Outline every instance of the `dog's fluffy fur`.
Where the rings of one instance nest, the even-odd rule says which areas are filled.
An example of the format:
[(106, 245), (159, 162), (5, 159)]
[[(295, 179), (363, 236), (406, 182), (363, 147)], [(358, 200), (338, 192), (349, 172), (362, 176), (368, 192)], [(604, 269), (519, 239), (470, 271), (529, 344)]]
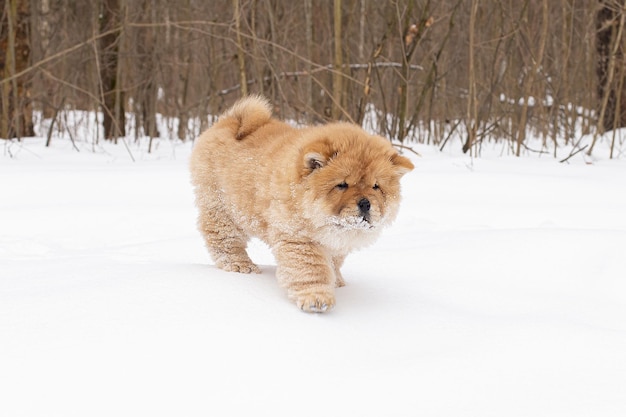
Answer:
[(197, 139), (191, 158), (191, 171), (199, 214), (198, 225), (216, 265), (225, 270), (246, 273), (261, 272), (246, 253), (248, 237), (257, 236), (271, 246), (277, 262), (277, 279), (300, 309), (312, 312), (324, 312), (335, 305), (334, 288), (345, 285), (340, 270), (346, 255), (353, 250), (371, 244), (379, 235), (382, 228), (394, 221), (400, 204), (400, 177), (414, 168), (407, 158), (400, 156), (386, 139), (368, 134), (358, 126), (346, 123), (333, 123), (318, 127), (296, 128), (272, 118), (270, 104), (261, 97), (251, 96), (241, 100), (223, 114), (217, 122)]

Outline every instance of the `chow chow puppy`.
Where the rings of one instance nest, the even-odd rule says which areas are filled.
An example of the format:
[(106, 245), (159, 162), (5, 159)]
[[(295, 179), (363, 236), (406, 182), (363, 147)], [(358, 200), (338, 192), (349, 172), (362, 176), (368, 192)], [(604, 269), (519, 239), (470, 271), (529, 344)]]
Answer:
[(217, 122), (197, 139), (191, 157), (190, 167), (199, 213), (198, 226), (214, 261), (220, 269), (244, 273), (261, 272), (246, 253), (247, 240), (254, 235), (270, 245), (277, 262), (276, 278), (300, 309), (309, 312), (325, 312), (335, 305), (334, 288), (345, 285), (340, 270), (347, 253), (375, 242), (383, 227), (395, 220), (400, 200), (400, 177), (413, 169), (413, 163), (398, 154), (387, 139), (367, 133), (356, 125), (345, 123), (332, 123), (322, 126), (297, 128), (272, 118), (271, 105), (262, 97), (250, 96), (240, 100), (222, 115)]

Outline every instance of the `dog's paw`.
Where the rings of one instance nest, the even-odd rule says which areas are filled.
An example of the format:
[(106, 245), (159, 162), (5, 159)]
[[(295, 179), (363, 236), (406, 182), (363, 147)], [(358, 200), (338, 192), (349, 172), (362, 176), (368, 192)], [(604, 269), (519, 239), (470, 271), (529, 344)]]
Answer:
[(217, 265), (219, 268), (229, 272), (236, 272), (248, 274), (251, 273), (261, 274), (261, 271), (257, 265), (249, 261), (237, 261), (235, 262), (218, 262)]
[(301, 295), (297, 297), (296, 303), (299, 308), (304, 311), (310, 313), (323, 313), (329, 311), (333, 308), (335, 304), (335, 300), (334, 295), (330, 294), (322, 293), (310, 293), (312, 294)]

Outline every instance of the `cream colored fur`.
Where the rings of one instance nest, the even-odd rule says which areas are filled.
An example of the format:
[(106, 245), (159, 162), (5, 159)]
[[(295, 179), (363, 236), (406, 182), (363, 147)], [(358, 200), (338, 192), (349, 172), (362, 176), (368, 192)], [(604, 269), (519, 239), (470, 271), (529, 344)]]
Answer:
[(370, 135), (357, 126), (344, 123), (298, 129), (271, 117), (271, 107), (263, 97), (251, 96), (239, 101), (197, 139), (191, 158), (191, 171), (199, 212), (198, 225), (216, 265), (224, 270), (246, 273), (261, 272), (246, 253), (247, 240), (254, 235), (271, 246), (277, 262), (277, 279), (300, 309), (313, 312), (324, 312), (335, 305), (334, 287), (345, 285), (340, 270), (347, 253), (370, 244), (379, 236), (382, 227), (392, 222), (399, 208), (400, 176), (414, 168), (409, 160), (399, 155), (385, 139)]

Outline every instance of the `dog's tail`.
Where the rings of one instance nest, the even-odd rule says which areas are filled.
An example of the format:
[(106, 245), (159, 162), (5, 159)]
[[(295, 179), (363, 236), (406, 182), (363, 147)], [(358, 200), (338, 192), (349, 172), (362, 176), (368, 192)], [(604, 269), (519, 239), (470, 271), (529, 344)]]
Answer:
[(252, 95), (243, 98), (238, 101), (228, 110), (222, 116), (222, 120), (229, 118), (237, 120), (236, 127), (235, 136), (237, 140), (240, 140), (257, 130), (257, 129), (270, 121), (272, 114), (271, 106), (268, 100), (262, 96)]

